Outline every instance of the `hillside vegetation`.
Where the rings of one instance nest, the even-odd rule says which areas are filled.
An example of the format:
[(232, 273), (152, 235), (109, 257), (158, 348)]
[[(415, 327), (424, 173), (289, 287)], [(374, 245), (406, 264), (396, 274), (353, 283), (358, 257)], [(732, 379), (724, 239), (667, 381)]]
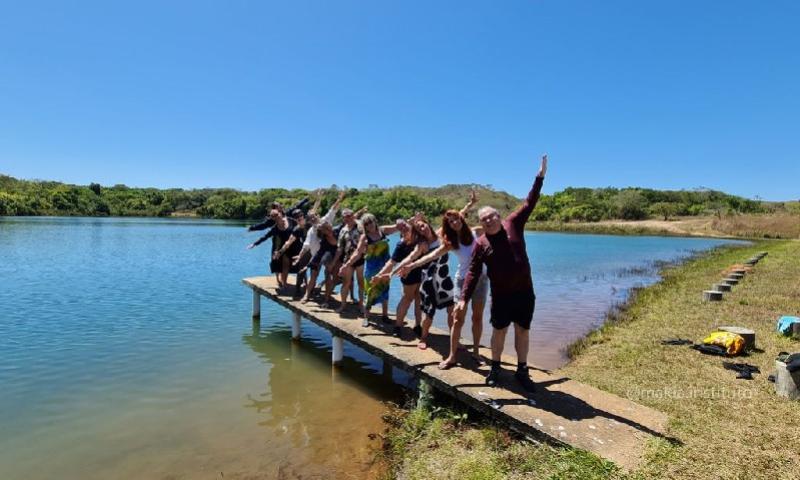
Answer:
[[(21, 180), (0, 174), (0, 215), (143, 216), (197, 216), (211, 218), (252, 220), (264, 217), (266, 208), (274, 201), (290, 204), (314, 193), (300, 189), (266, 188), (255, 193), (226, 188), (182, 189), (133, 188), (124, 185), (104, 186), (94, 183), (87, 185), (74, 185), (48, 181)], [(666, 220), (676, 217), (714, 216), (720, 218), (744, 214), (779, 213), (793, 217), (800, 214), (800, 204), (796, 202), (777, 203), (752, 200), (712, 190), (663, 191), (638, 188), (568, 188), (552, 195), (543, 195), (532, 217), (531, 222), (572, 223), (611, 220), (640, 220), (650, 218)], [(348, 189), (345, 206), (358, 209), (365, 206), (383, 221), (409, 216), (419, 210), (432, 217), (449, 208), (462, 208), (472, 188), (478, 191), (481, 205), (492, 205), (502, 213), (508, 213), (522, 201), (507, 193), (481, 185), (446, 185), (434, 188), (405, 186), (385, 188)], [(325, 191), (322, 203), (323, 210), (334, 201), (338, 188), (334, 185)]]

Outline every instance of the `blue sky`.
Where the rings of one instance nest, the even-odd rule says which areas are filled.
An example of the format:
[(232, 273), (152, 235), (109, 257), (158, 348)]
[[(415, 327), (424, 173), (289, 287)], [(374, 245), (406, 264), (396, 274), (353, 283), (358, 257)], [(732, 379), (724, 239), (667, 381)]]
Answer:
[(33, 0), (0, 5), (0, 171), (17, 177), (162, 187), (227, 186), (250, 190), (274, 186), (294, 187), (482, 183), (522, 196), (527, 191), (541, 152), (549, 152), (551, 163), (545, 193), (571, 186), (640, 186), (668, 189), (708, 187), (750, 197), (778, 200), (800, 199), (800, 28), (800, 2), (792, 1), (445, 1), (269, 1), (41, 2)]

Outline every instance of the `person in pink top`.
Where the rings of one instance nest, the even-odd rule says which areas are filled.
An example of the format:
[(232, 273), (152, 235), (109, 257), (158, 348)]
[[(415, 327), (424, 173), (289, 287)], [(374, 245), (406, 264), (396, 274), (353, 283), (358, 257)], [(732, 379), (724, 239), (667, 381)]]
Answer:
[(543, 155), (539, 172), (527, 197), (520, 207), (503, 219), (493, 207), (482, 207), (477, 214), (485, 232), (476, 241), (460, 300), (455, 309), (455, 314), (459, 315), (464, 311), (476, 288), (485, 265), (492, 299), (490, 323), (493, 327), (491, 343), (492, 355), (491, 369), (486, 378), (486, 384), (493, 387), (497, 384), (501, 368), (501, 358), (508, 326), (514, 323), (515, 345), (518, 361), (515, 377), (526, 391), (533, 392), (536, 388), (529, 376), (527, 365), (529, 345), (529, 331), (535, 307), (535, 298), (529, 260), (527, 255), (524, 234), (525, 225), (539, 198), (547, 168), (547, 156)]

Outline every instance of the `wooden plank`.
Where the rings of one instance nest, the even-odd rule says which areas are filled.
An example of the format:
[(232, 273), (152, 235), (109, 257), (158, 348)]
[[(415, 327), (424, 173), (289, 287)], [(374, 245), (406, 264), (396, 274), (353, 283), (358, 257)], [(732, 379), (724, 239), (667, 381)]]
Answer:
[[(667, 416), (663, 413), (570, 379), (557, 373), (531, 367), (531, 378), (540, 387), (535, 394), (527, 394), (517, 386), (512, 375), (516, 365), (513, 357), (503, 356), (504, 370), (499, 387), (485, 387), (484, 379), (489, 367), (477, 365), (465, 351), (457, 366), (447, 370), (439, 370), (437, 366), (449, 349), (447, 332), (431, 328), (427, 350), (420, 350), (406, 328), (402, 340), (391, 336), (391, 325), (380, 324), (376, 315), (370, 327), (362, 327), (354, 307), (340, 315), (312, 301), (304, 305), (290, 296), (278, 293), (276, 280), (272, 276), (244, 278), (244, 284), (279, 304), (299, 314), (353, 344), (420, 378), (428, 380), (435, 387), (495, 420), (524, 435), (587, 450), (612, 461), (626, 469), (633, 469), (641, 464), (647, 439), (654, 437), (665, 437)], [(490, 351), (482, 347), (481, 355), (490, 358)]]

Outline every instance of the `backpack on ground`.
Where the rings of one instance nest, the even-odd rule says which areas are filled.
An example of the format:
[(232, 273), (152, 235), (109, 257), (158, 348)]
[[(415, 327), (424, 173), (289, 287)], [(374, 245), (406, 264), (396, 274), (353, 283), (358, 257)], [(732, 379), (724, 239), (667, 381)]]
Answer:
[(792, 334), (793, 326), (796, 323), (800, 324), (800, 317), (792, 316), (783, 316), (778, 319), (777, 324), (777, 329), (778, 333), (782, 334), (787, 336)]
[(701, 341), (705, 345), (713, 345), (724, 348), (726, 352), (726, 354), (731, 356), (738, 355), (744, 351), (745, 341), (742, 336), (734, 333), (722, 331), (714, 331)]

